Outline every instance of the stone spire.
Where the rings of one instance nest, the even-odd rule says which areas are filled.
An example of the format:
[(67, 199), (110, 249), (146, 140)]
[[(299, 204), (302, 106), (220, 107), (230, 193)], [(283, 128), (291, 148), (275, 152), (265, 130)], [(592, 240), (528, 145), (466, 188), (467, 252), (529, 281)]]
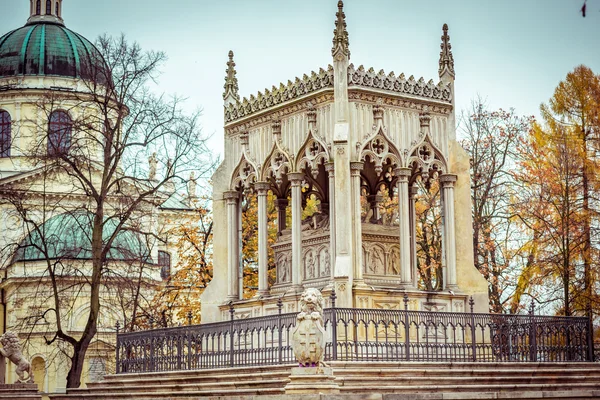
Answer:
[(350, 56), (348, 34), (346, 27), (345, 15), (343, 11), (343, 1), (339, 0), (338, 3), (338, 11), (336, 14), (337, 20), (336, 18), (334, 33), (332, 52), (334, 59), (341, 57), (345, 57), (349, 60)]
[(441, 37), (442, 42), (440, 46), (441, 48), (439, 63), (439, 76), (441, 80), (448, 79), (454, 79), (455, 75), (454, 66), (454, 62), (452, 53), (451, 49), (450, 38), (448, 34), (448, 25), (444, 23), (443, 28), (443, 34)]
[(26, 23), (29, 24), (46, 22), (64, 25), (64, 22), (62, 18), (62, 0), (29, 0), (30, 4), (30, 16)]
[(236, 76), (235, 63), (233, 60), (234, 53), (230, 50), (228, 55), (229, 59), (227, 63), (227, 67), (225, 81), (223, 97), (225, 106), (239, 102), (240, 98), (238, 92), (238, 81)]

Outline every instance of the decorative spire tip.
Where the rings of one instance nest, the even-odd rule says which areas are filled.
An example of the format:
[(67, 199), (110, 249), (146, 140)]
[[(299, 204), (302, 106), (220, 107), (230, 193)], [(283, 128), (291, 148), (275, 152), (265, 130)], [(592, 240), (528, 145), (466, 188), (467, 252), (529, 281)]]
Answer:
[(233, 51), (231, 49), (228, 54), (228, 58), (225, 81), (223, 97), (225, 101), (225, 105), (232, 103), (239, 102), (240, 98), (238, 92), (238, 81), (236, 76), (235, 63), (233, 59), (234, 55)]
[(454, 78), (455, 76), (453, 55), (451, 50), (450, 37), (448, 34), (448, 25), (445, 23), (443, 26), (443, 34), (441, 37), (442, 42), (440, 46), (441, 48), (439, 63), (439, 73), (440, 79), (447, 74)]
[(334, 33), (332, 52), (332, 57), (339, 59), (345, 57), (350, 58), (349, 44), (348, 33), (346, 29), (345, 13), (343, 11), (343, 1), (339, 0), (338, 3), (338, 10), (336, 14), (336, 19)]

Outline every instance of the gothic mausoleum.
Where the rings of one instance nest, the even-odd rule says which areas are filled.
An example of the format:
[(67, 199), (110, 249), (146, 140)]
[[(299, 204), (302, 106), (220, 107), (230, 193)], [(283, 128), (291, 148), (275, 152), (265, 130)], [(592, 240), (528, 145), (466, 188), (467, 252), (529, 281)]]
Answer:
[[(276, 302), (281, 298), (286, 312), (296, 311), (299, 295), (305, 288), (316, 287), (326, 294), (335, 289), (339, 307), (404, 309), (402, 299), (405, 293), (409, 296), (409, 310), (465, 312), (468, 298), (472, 295), (480, 311), (487, 312), (487, 284), (473, 263), (469, 158), (456, 140), (455, 71), (447, 24), (442, 29), (438, 82), (350, 64), (350, 46), (343, 5), (340, 0), (335, 22), (331, 65), (246, 98), (240, 99), (233, 52), (229, 52), (224, 90), (224, 160), (214, 175), (214, 277), (202, 297), (203, 323), (229, 319), (228, 304), (233, 303), (238, 318), (268, 315), (277, 312)], [(254, 297), (244, 299), (243, 272), (242, 216), (250, 196), (258, 196), (258, 288)], [(277, 238), (274, 244), (268, 242), (269, 222), (267, 208), (270, 197), (277, 208)], [(274, 253), (269, 266), (269, 246)]]

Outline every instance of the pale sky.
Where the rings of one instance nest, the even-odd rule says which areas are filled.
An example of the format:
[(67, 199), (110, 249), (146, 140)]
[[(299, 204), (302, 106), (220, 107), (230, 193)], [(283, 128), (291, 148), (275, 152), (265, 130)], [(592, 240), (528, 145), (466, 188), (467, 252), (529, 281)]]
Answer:
[[(585, 64), (600, 74), (600, 0), (588, 0), (587, 17), (583, 19), (579, 11), (584, 0), (546, 0), (542, 1), (490, 0), (439, 1), (435, 0), (345, 0), (345, 10), (350, 41), (351, 63), (373, 68), (438, 81), (437, 73), (442, 23), (448, 23), (455, 63), (457, 112), (469, 106), (471, 100), (479, 94), (486, 99), (492, 108), (514, 108), (521, 115), (538, 115), (540, 103), (548, 100), (559, 81), (578, 64)], [(215, 1), (193, 0), (78, 0), (64, 0), (63, 15), (66, 26), (93, 41), (102, 33), (118, 35), (123, 31), (131, 41), (138, 41), (144, 49), (164, 50), (169, 58), (159, 82), (162, 91), (187, 97), (186, 108), (203, 108), (202, 125), (206, 133), (214, 134), (214, 151), (222, 152), (223, 121), (222, 94), (228, 50), (234, 50), (241, 97), (245, 97), (320, 68), (332, 63), (331, 48), (337, 0), (227, 0)], [(22, 26), (28, 17), (30, 0), (0, 0), (0, 35)]]

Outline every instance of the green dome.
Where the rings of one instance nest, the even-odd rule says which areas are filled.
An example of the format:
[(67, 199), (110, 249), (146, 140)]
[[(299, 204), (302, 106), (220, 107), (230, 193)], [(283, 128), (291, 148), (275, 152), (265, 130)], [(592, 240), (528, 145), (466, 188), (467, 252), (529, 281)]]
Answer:
[[(54, 216), (49, 219), (37, 230), (31, 232), (20, 244), (12, 261), (32, 261), (46, 259), (44, 252), (44, 245), (48, 248), (49, 259), (91, 259), (91, 246), (92, 226), (94, 214), (86, 211), (77, 211)], [(143, 238), (128, 230), (121, 230), (117, 235), (107, 255), (108, 260), (142, 260), (148, 263), (152, 262), (149, 250)], [(118, 222), (114, 219), (106, 219), (103, 234), (103, 242), (107, 242), (116, 229)]]
[(38, 22), (25, 25), (0, 37), (0, 78), (15, 76), (58, 76), (88, 79), (93, 78), (96, 72), (94, 66), (104, 65), (104, 61), (95, 46), (82, 36), (59, 24)]

